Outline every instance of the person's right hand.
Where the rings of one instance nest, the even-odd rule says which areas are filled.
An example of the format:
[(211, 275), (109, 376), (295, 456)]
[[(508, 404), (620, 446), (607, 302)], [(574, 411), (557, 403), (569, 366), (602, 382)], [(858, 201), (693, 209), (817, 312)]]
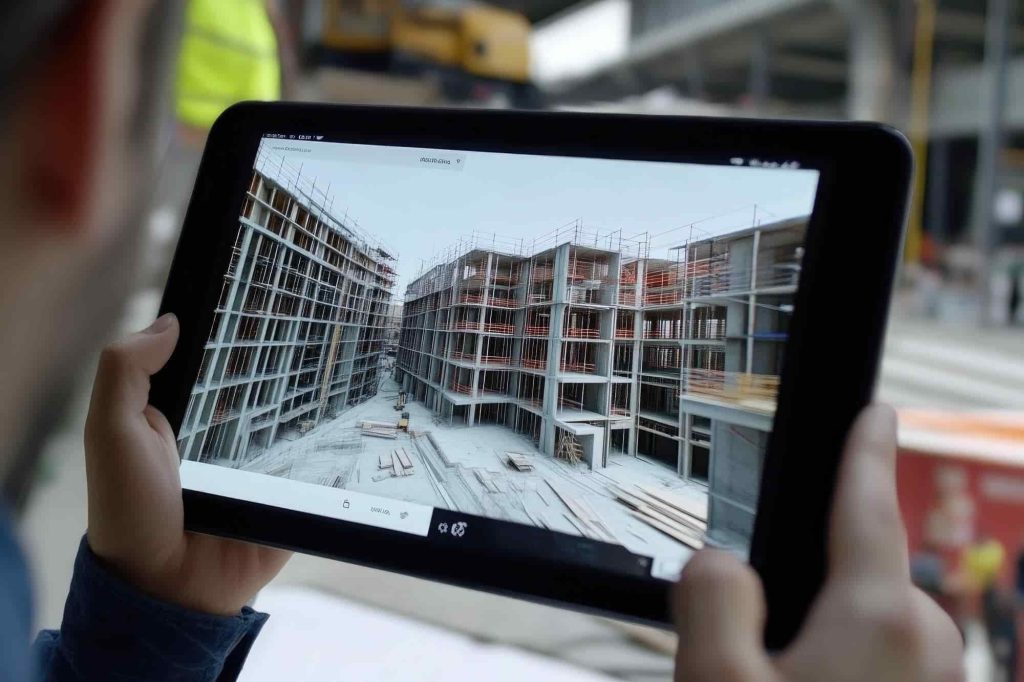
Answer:
[(862, 413), (850, 433), (843, 459), (831, 519), (828, 578), (797, 638), (789, 648), (774, 657), (765, 652), (762, 640), (765, 615), (763, 591), (755, 571), (732, 555), (719, 551), (701, 551), (686, 565), (674, 595), (679, 643), (676, 662), (675, 682), (950, 682), (964, 680), (962, 638), (949, 617), (926, 595), (911, 584), (906, 538), (898, 506), (895, 477), (896, 419), (891, 407), (871, 406)]

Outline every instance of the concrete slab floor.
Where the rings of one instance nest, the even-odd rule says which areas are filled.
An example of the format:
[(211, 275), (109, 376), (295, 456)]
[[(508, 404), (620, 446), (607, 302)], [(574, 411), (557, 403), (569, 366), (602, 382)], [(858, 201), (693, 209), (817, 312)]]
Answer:
[[(247, 470), (494, 518), (620, 544), (634, 553), (657, 558), (657, 570), (671, 573), (680, 569), (693, 550), (630, 514), (628, 507), (617, 501), (612, 490), (618, 486), (632, 491), (634, 484), (655, 487), (686, 499), (690, 504), (707, 510), (706, 488), (683, 481), (671, 469), (659, 463), (622, 454), (610, 455), (607, 467), (592, 472), (584, 463), (574, 465), (541, 453), (528, 438), (501, 424), (454, 425), (435, 417), (423, 404), (410, 400), (403, 409), (410, 414), (410, 433), (398, 431), (396, 440), (359, 435), (363, 421), (397, 424), (400, 412), (393, 409), (399, 386), (389, 378), (383, 379), (378, 395), (293, 440), (278, 441), (257, 459), (243, 467)], [(580, 524), (565, 498), (591, 508), (610, 534), (595, 535)], [(382, 455), (389, 463), (395, 450), (402, 450), (413, 462), (412, 476), (391, 476), (378, 466)], [(523, 453), (533, 466), (533, 471), (518, 471), (506, 463), (507, 452)]]

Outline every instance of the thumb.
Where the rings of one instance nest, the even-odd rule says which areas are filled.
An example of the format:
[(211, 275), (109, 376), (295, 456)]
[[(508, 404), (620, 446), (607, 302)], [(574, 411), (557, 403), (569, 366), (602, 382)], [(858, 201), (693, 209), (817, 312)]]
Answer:
[(861, 413), (850, 431), (841, 463), (833, 505), (830, 532), (830, 578), (863, 580), (879, 584), (894, 584), (902, 587), (908, 579), (909, 569), (906, 540), (897, 497), (896, 478), (897, 418), (892, 408), (884, 405), (872, 405)]
[(150, 327), (106, 347), (101, 354), (92, 397), (92, 407), (101, 409), (109, 414), (142, 414), (149, 402), (149, 378), (162, 368), (170, 357), (178, 340), (179, 328), (176, 316), (171, 312), (156, 319)]
[(759, 578), (750, 567), (728, 552), (717, 550), (703, 550), (692, 557), (685, 567), (673, 596), (679, 642), (676, 663), (676, 681), (695, 682), (733, 680), (737, 682), (763, 680), (771, 665), (762, 645), (762, 634), (765, 616), (764, 598)]

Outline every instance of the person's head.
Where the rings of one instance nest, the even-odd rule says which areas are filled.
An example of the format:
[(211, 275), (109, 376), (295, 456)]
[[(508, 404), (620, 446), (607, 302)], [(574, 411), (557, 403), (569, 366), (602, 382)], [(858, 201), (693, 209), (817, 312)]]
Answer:
[(0, 480), (7, 500), (17, 505), (33, 468), (32, 460), (48, 430), (60, 416), (74, 378), (92, 365), (94, 352), (118, 316), (131, 284), (136, 247), (141, 237), (140, 218), (153, 184), (157, 141), (165, 126), (166, 92), (182, 7), (172, 0), (35, 0), (0, 3), (0, 144), (4, 161), (0, 174), (0, 394)]

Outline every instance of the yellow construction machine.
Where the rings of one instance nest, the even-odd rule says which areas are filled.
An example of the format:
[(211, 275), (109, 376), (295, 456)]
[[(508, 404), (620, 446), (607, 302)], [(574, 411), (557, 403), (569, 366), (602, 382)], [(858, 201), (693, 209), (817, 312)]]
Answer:
[(403, 75), (427, 76), (438, 79), (446, 98), (458, 101), (484, 99), (503, 94), (516, 106), (531, 106), (537, 101), (537, 89), (531, 84), (529, 49), (531, 27), (524, 15), (471, 0), (324, 0), (321, 45), (324, 62), (341, 66), (375, 70)]

